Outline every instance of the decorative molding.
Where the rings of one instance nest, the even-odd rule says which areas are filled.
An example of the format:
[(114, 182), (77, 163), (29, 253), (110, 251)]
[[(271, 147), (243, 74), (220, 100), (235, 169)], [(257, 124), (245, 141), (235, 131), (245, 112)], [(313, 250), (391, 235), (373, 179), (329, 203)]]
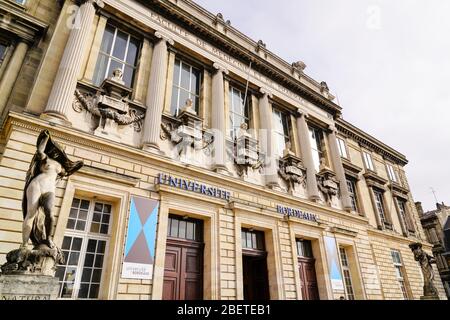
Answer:
[(383, 190), (387, 189), (386, 188), (386, 186), (387, 182), (389, 181), (377, 175), (375, 172), (371, 171), (367, 171), (367, 172), (363, 174), (364, 177), (368, 186), (374, 186)]
[(333, 226), (333, 227), (330, 228), (330, 232), (333, 233), (337, 234), (341, 234), (352, 237), (356, 237), (358, 234), (358, 232), (345, 228)]
[(287, 148), (286, 149), (283, 156), (279, 161), (279, 168), (278, 173), (286, 182), (288, 185), (290, 193), (295, 189), (295, 184), (301, 184), (306, 190), (306, 180), (307, 178), (306, 173), (306, 169), (303, 165), (302, 159), (296, 156)]
[(359, 179), (359, 175), (363, 170), (362, 168), (352, 163), (347, 159), (343, 158), (341, 158), (342, 164), (346, 175), (348, 175), (356, 179)]
[(19, 6), (11, 1), (0, 1), (0, 30), (6, 30), (16, 35), (23, 40), (32, 44), (39, 40), (46, 32), (48, 28), (48, 24), (30, 15), (23, 10), (23, 7)]
[(393, 162), (402, 166), (406, 165), (408, 161), (405, 156), (373, 137), (356, 127), (351, 124), (340, 118), (336, 120), (336, 127), (338, 131), (349, 137), (353, 139), (361, 145), (382, 155)]
[(85, 165), (79, 170), (78, 174), (85, 174), (90, 176), (94, 176), (99, 178), (111, 180), (117, 182), (133, 187), (135, 187), (141, 179), (139, 177), (135, 177), (103, 169), (87, 165)]

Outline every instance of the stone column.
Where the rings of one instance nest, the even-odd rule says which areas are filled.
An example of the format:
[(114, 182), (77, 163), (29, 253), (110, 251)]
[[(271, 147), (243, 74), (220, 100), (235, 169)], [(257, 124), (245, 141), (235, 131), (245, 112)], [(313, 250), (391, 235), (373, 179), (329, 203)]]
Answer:
[(0, 83), (0, 116), (3, 111), (7, 103), (12, 91), (24, 61), (26, 54), (28, 50), (28, 43), (21, 41), (17, 45), (11, 58), (8, 63), (7, 67)]
[(214, 132), (214, 150), (213, 169), (218, 172), (228, 172), (226, 165), (226, 150), (225, 139), (226, 133), (225, 116), (224, 78), (224, 74), (228, 74), (228, 69), (215, 62), (213, 66), (216, 70), (212, 77), (212, 97), (211, 126)]
[(303, 112), (297, 119), (297, 129), (298, 133), (301, 152), (302, 156), (303, 164), (306, 168), (307, 174), (307, 188), (309, 199), (316, 201), (320, 199), (318, 187), (317, 182), (316, 171), (314, 165), (311, 147), (311, 144), (309, 135), (310, 135), (307, 123), (306, 122), (306, 116)]
[(96, 7), (103, 7), (104, 3), (100, 0), (79, 0), (80, 7), (77, 13), (78, 16), (69, 36), (52, 88), (47, 105), (41, 118), (52, 120), (66, 125), (70, 125), (67, 115), (74, 99), (74, 93), (76, 89), (78, 77), (83, 63), (84, 54), (88, 51), (88, 41), (95, 17)]
[(174, 41), (169, 37), (157, 31), (155, 32), (155, 36), (160, 39), (154, 46), (153, 51), (149, 80), (146, 101), (147, 110), (146, 111), (142, 144), (143, 149), (150, 152), (160, 152), (159, 140), (160, 140), (161, 121), (162, 113), (164, 107), (165, 89), (167, 74), (168, 44), (173, 45)]
[(331, 130), (328, 134), (328, 141), (330, 149), (330, 153), (333, 164), (334, 171), (339, 182), (341, 198), (343, 209), (350, 212), (352, 209), (351, 201), (344, 169), (342, 163), (338, 147), (336, 135), (336, 129), (334, 126), (330, 126), (330, 130)]
[(275, 188), (275, 189), (279, 187), (278, 178), (278, 169), (277, 167), (275, 149), (276, 151), (275, 141), (273, 133), (272, 116), (272, 107), (269, 98), (273, 96), (265, 89), (261, 87), (260, 91), (262, 95), (259, 100), (259, 107), (260, 129), (259, 142), (261, 150), (265, 155), (265, 184), (270, 188)]

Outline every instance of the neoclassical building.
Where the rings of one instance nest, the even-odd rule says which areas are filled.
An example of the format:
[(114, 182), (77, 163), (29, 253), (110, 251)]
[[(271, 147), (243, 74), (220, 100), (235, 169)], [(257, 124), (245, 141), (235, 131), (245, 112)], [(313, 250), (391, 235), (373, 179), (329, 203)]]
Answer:
[[(62, 299), (341, 299), (419, 299), (422, 294), (423, 277), (408, 245), (414, 242), (422, 242), (426, 251), (431, 252), (432, 245), (426, 240), (404, 171), (407, 160), (404, 155), (344, 120), (341, 109), (325, 82), (319, 82), (308, 76), (303, 62), (288, 63), (267, 49), (263, 41), (254, 41), (234, 28), (221, 14), (213, 15), (190, 0), (20, 0), (2, 0), (0, 4), (0, 107), (1, 119), (0, 156), (0, 263), (4, 263), (6, 253), (20, 245), (22, 222), (21, 204), (25, 176), (34, 153), (37, 135), (46, 128), (72, 160), (84, 160), (83, 169), (58, 183), (56, 206), (55, 243), (62, 248), (66, 259), (56, 270)], [(442, 299), (446, 296), (438, 274), (435, 280)]]

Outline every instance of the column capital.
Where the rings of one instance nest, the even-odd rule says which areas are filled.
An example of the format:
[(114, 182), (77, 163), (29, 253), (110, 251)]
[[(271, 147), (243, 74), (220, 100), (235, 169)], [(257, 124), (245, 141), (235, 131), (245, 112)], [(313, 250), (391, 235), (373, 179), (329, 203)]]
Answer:
[(76, 4), (80, 6), (85, 5), (83, 4), (89, 3), (97, 7), (98, 8), (103, 8), (104, 6), (104, 2), (101, 0), (76, 0)]
[(174, 45), (174, 41), (172, 37), (160, 31), (156, 31), (154, 34), (156, 38), (160, 39), (171, 45)]
[(297, 111), (295, 115), (298, 118), (305, 117), (303, 118), (308, 119), (310, 117), (308, 113), (305, 111), (301, 109), (297, 109)]
[(217, 71), (222, 72), (227, 75), (229, 74), (229, 70), (224, 66), (217, 62), (214, 62), (213, 66)]
[(270, 91), (270, 90), (264, 87), (261, 87), (259, 91), (260, 91), (261, 94), (263, 94), (263, 96), (266, 95), (269, 97), (267, 98), (273, 98), (273, 94)]
[(337, 129), (334, 123), (328, 125), (328, 130), (331, 132), (336, 134), (337, 133)]

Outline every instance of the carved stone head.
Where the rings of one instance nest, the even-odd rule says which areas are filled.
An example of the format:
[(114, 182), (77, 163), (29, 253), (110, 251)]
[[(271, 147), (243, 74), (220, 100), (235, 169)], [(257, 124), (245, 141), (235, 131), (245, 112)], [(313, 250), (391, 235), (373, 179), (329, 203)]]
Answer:
[(121, 69), (119, 67), (112, 72), (112, 77), (110, 79), (113, 81), (117, 82), (121, 84), (124, 84), (123, 77), (123, 73)]

